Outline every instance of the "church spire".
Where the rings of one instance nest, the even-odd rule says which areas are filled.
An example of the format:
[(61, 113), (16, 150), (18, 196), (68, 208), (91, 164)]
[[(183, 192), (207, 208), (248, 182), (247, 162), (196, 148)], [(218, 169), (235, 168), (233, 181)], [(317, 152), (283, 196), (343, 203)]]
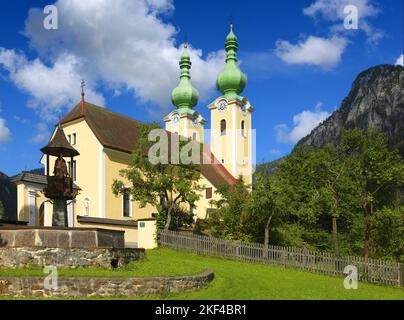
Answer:
[(194, 107), (198, 102), (199, 98), (199, 94), (197, 90), (192, 86), (190, 79), (190, 70), (192, 65), (189, 54), (188, 49), (188, 45), (184, 43), (184, 48), (180, 60), (179, 64), (181, 72), (180, 75), (180, 82), (178, 86), (172, 91), (172, 102), (180, 111), (188, 111)]
[(224, 70), (219, 73), (217, 80), (217, 89), (225, 95), (228, 99), (232, 99), (238, 96), (244, 89), (247, 83), (247, 78), (245, 74), (240, 70), (237, 64), (238, 58), (237, 60), (238, 40), (236, 36), (233, 31), (233, 25), (231, 22), (230, 27), (230, 31), (226, 39), (225, 45), (226, 53), (226, 66)]

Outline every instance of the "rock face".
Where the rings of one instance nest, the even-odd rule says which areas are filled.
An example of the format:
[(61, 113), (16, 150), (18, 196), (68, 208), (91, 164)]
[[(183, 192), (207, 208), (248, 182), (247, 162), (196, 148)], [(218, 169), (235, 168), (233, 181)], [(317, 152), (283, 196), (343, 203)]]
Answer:
[(361, 73), (354, 82), (351, 90), (349, 94), (343, 101), (339, 109), (336, 111), (327, 119), (313, 130), (310, 134), (298, 142), (297, 146), (304, 144), (320, 147), (329, 142), (336, 142), (340, 137), (342, 128), (353, 129), (366, 130), (371, 127), (377, 128), (386, 134), (390, 146), (399, 148), (402, 155), (404, 154), (404, 67), (400, 66), (386, 65), (380, 65), (369, 69)]
[(17, 215), (17, 195), (16, 188), (15, 184), (11, 182), (9, 177), (0, 171), (0, 200), (3, 204), (5, 209), (6, 216), (2, 217), (5, 219), (15, 220)]

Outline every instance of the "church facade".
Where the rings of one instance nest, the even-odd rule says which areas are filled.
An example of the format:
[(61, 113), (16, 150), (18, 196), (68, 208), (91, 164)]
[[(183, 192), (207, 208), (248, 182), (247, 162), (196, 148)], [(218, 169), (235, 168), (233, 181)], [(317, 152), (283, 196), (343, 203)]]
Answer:
[[(126, 168), (139, 136), (139, 121), (87, 102), (83, 99), (59, 122), (69, 142), (80, 154), (71, 164), (71, 159), (65, 159), (78, 194), (75, 200), (68, 202), (68, 227), (101, 228), (125, 231), (125, 242), (128, 247), (133, 246), (148, 248), (154, 247), (155, 219), (156, 209), (151, 206), (142, 207), (127, 195), (115, 196), (112, 191), (112, 184), (115, 179), (123, 180), (118, 171)], [(252, 106), (247, 98), (241, 96), (247, 82), (247, 78), (237, 65), (238, 42), (232, 27), (226, 39), (226, 67), (217, 77), (217, 89), (222, 94), (207, 106), (211, 114), (210, 131), (205, 128), (206, 122), (197, 109), (199, 92), (192, 86), (190, 72), (192, 64), (186, 45), (180, 59), (180, 82), (172, 93), (172, 102), (175, 108), (171, 113), (164, 118), (166, 131), (202, 143), (205, 156), (213, 161), (199, 165), (201, 176), (199, 183), (202, 187), (200, 198), (193, 210), (195, 218), (204, 219), (208, 215), (212, 199), (217, 199), (216, 189), (221, 184), (234, 184), (241, 176), (247, 184), (251, 184), (254, 163), (253, 154)], [(32, 226), (52, 226), (52, 203), (44, 197), (43, 189), (46, 185), (46, 175), (24, 172), (13, 178), (17, 186), (17, 213), (19, 221), (25, 221)], [(46, 169), (46, 160), (44, 156), (40, 161)], [(204, 142), (210, 138), (209, 146)], [(49, 167), (54, 168), (52, 161)]]

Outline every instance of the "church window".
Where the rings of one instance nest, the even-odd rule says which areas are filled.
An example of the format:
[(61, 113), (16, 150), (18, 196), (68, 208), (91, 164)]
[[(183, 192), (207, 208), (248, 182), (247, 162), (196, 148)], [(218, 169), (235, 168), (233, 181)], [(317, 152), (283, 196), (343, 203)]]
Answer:
[(73, 160), (72, 164), (69, 160), (67, 163), (68, 171), (69, 176), (71, 177), (73, 181), (76, 181), (76, 160)]
[(210, 188), (206, 188), (205, 191), (206, 192), (205, 197), (207, 199), (211, 199), (213, 194), (213, 191), (211, 187)]
[(69, 144), (74, 145), (76, 144), (76, 133), (71, 134), (67, 135), (67, 137)]
[(197, 134), (195, 131), (193, 134), (192, 140), (196, 141), (197, 139)]
[(123, 216), (126, 217), (130, 217), (130, 194), (129, 189), (125, 189), (123, 193)]
[(222, 119), (224, 120), (221, 120), (220, 125), (220, 130), (221, 136), (227, 135), (226, 134), (226, 120)]
[(245, 122), (243, 119), (241, 122), (241, 133), (243, 137), (246, 137)]

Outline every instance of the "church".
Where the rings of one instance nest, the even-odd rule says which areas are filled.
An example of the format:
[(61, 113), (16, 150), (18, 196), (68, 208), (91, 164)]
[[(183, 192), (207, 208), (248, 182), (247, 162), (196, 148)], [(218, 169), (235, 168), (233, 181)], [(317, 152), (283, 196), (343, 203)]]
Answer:
[[(62, 118), (59, 124), (71, 146), (78, 151), (79, 156), (74, 159), (65, 159), (71, 177), (78, 194), (74, 200), (68, 202), (68, 227), (98, 228), (125, 231), (125, 246), (151, 248), (155, 246), (155, 218), (156, 209), (150, 206), (142, 207), (127, 195), (115, 196), (112, 191), (112, 184), (115, 179), (123, 180), (118, 171), (126, 168), (138, 139), (141, 122), (86, 101), (83, 92), (81, 101)], [(203, 186), (197, 205), (191, 210), (196, 218), (204, 219), (208, 215), (212, 199), (217, 199), (216, 188), (221, 184), (235, 184), (240, 177), (248, 184), (252, 183), (252, 175), (254, 167), (252, 117), (253, 108), (248, 99), (241, 95), (247, 83), (247, 77), (239, 68), (237, 61), (238, 40), (231, 25), (225, 44), (226, 56), (226, 66), (218, 75), (216, 85), (220, 95), (207, 106), (211, 114), (210, 131), (206, 127), (206, 121), (197, 109), (199, 94), (191, 82), (191, 61), (186, 44), (180, 59), (180, 80), (178, 85), (172, 92), (172, 103), (175, 108), (163, 119), (166, 131), (200, 142), (209, 153), (208, 157), (215, 160), (199, 166), (201, 174), (199, 185)], [(39, 160), (45, 169), (45, 174), (23, 172), (13, 178), (17, 186), (17, 212), (18, 220), (27, 222), (29, 226), (52, 227), (52, 204), (45, 196), (43, 190), (47, 183), (46, 173), (47, 164), (44, 156)], [(57, 125), (50, 139), (57, 133)], [(205, 142), (210, 138), (209, 145)]]

